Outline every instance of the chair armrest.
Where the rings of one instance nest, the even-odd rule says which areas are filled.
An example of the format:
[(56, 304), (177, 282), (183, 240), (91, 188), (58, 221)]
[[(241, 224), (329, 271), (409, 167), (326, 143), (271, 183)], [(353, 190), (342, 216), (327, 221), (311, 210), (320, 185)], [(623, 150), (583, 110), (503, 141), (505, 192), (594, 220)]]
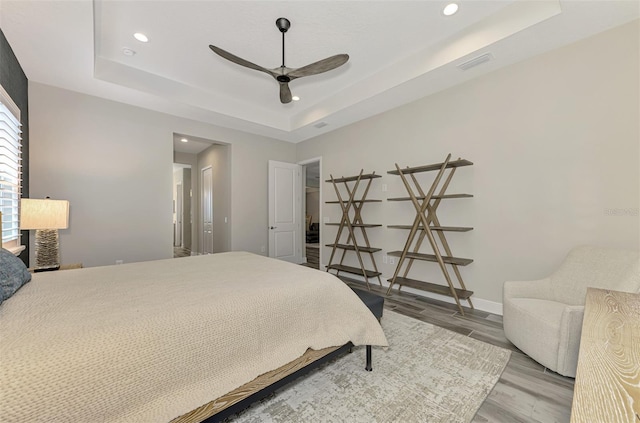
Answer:
[(510, 298), (526, 298), (545, 299), (549, 299), (552, 297), (551, 290), (551, 283), (549, 278), (532, 281), (508, 281), (503, 284), (503, 300)]
[(560, 334), (558, 356), (558, 373), (575, 378), (576, 373), (579, 351), (584, 313), (584, 306), (567, 306), (563, 312), (560, 323)]

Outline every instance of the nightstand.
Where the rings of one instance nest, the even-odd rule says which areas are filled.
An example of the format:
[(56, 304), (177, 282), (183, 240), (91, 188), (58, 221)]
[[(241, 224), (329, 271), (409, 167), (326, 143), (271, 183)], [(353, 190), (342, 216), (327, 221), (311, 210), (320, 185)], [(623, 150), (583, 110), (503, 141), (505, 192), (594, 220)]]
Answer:
[[(56, 270), (65, 270), (78, 269), (83, 268), (83, 264), (81, 263), (74, 263), (72, 264), (65, 264), (61, 265), (59, 269)], [(34, 269), (32, 268), (28, 268), (29, 272), (34, 273)]]

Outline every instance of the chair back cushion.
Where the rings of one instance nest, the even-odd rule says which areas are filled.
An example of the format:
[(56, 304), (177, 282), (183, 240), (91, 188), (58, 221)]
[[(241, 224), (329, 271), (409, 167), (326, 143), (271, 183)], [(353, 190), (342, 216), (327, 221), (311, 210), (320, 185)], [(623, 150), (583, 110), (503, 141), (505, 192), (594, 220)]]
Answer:
[(559, 269), (550, 276), (554, 300), (571, 305), (584, 305), (587, 287), (591, 287), (628, 292), (640, 292), (640, 256), (638, 251), (596, 247), (592, 246), (582, 246), (572, 249)]

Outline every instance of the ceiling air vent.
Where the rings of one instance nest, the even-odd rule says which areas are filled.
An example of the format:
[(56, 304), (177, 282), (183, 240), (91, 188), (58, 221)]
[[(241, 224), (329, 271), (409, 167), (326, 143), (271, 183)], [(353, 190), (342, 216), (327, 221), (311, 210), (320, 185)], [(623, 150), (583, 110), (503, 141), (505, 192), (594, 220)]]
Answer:
[(326, 122), (322, 121), (320, 122), (316, 123), (318, 124), (312, 125), (316, 128), (320, 128), (324, 127), (328, 125)]
[(494, 58), (492, 54), (490, 53), (486, 53), (484, 54), (476, 57), (458, 65), (456, 66), (463, 71), (465, 71), (473, 67), (477, 66), (481, 64), (489, 61), (493, 59)]

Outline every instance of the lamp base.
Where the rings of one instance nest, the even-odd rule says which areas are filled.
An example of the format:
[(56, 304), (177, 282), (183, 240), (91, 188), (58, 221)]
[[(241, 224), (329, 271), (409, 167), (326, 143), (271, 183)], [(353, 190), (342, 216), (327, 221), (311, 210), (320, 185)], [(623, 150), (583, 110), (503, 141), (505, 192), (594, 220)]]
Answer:
[(37, 229), (35, 236), (35, 262), (34, 271), (38, 272), (54, 270), (58, 270), (60, 266), (59, 244), (58, 229)]

